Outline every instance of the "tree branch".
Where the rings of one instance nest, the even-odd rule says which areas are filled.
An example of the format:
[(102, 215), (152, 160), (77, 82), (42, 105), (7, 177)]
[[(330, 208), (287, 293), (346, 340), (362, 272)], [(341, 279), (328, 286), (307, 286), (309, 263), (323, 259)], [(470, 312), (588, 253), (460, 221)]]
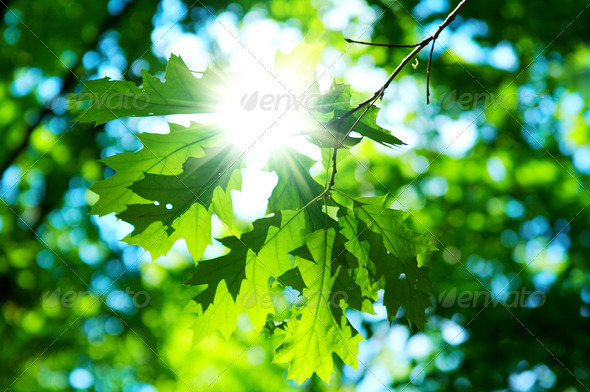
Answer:
[[(427, 101), (429, 101), (429, 83), (430, 65), (434, 47), (434, 42), (445, 28), (452, 23), (461, 10), (470, 0), (462, 0), (438, 27), (434, 34), (427, 37), (417, 44), (410, 46), (389, 46), (392, 47), (415, 47), (400, 63), (390, 75), (384, 85), (370, 97), (358, 104), (353, 108), (334, 121), (342, 122), (343, 120), (349, 117), (361, 109), (366, 108), (351, 127), (346, 133), (340, 142), (341, 147), (349, 135), (375, 102), (383, 97), (385, 91), (394, 79), (409, 62), (424, 48), (432, 41), (432, 48), (430, 54), (427, 71)], [(358, 43), (371, 45), (373, 44), (346, 39), (347, 42)], [(333, 184), (336, 170), (333, 170), (330, 189)], [(333, 157), (334, 160), (333, 164), (336, 168), (336, 152)], [(375, 46), (387, 46), (387, 44), (375, 44)]]
[(427, 104), (431, 103), (430, 102), (429, 100), (430, 92), (429, 86), (430, 84), (430, 73), (432, 58), (436, 39), (432, 39), (432, 45), (429, 57), (427, 68), (427, 80), (426, 84), (427, 94)]
[[(340, 141), (338, 137), (341, 130), (342, 123), (341, 120), (338, 124), (335, 139), (334, 149), (332, 159), (333, 163), (333, 167), (330, 181), (327, 189), (330, 190), (333, 186), (335, 183), (335, 177), (337, 170), (337, 153), (339, 141)], [(339, 143), (342, 144), (342, 142)]]
[(348, 112), (344, 114), (341, 118), (346, 118), (353, 114), (360, 109), (382, 97), (384, 92), (389, 86), (393, 80), (406, 65), (425, 47), (433, 40), (437, 38), (444, 29), (453, 21), (460, 11), (470, 0), (462, 0), (458, 5), (439, 26), (434, 34), (425, 38), (418, 44), (414, 50), (403, 59), (395, 70), (391, 74), (383, 86), (371, 97), (360, 103)]

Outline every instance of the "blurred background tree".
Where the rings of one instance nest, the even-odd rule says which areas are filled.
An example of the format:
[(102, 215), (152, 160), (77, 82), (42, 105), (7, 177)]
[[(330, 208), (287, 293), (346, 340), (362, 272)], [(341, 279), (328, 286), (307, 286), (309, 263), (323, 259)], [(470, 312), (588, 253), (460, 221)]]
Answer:
[[(195, 266), (181, 243), (166, 257), (153, 262), (143, 250), (119, 241), (129, 230), (109, 216), (101, 218), (87, 215), (95, 198), (87, 186), (110, 174), (97, 159), (141, 147), (133, 132), (167, 132), (165, 119), (126, 119), (95, 127), (71, 123), (68, 95), (80, 89), (81, 80), (107, 76), (139, 81), (142, 68), (161, 76), (170, 53), (180, 54), (192, 70), (204, 70), (209, 63), (241, 72), (272, 59), (277, 49), (287, 53), (302, 39), (327, 42), (319, 71), (325, 87), (333, 80), (350, 82), (359, 102), (378, 89), (408, 50), (349, 44), (344, 38), (386, 43), (416, 43), (433, 31), (455, 4), (447, 0), (338, 0), (295, 0), (198, 2), (175, 0), (44, 1), (5, 0), (1, 30), (0, 123), (0, 287), (0, 388), (17, 391), (85, 390), (138, 392), (197, 390), (431, 390), (587, 391), (590, 384), (590, 227), (588, 179), (590, 172), (590, 100), (589, 1), (565, 0), (556, 5), (529, 0), (471, 1), (435, 44), (431, 78), (431, 105), (426, 105), (426, 67), (429, 51), (422, 51), (416, 69), (406, 68), (385, 93), (378, 122), (409, 145), (392, 152), (366, 141), (339, 168), (337, 185), (351, 194), (397, 196), (397, 208), (411, 209), (417, 230), (430, 232), (441, 250), (432, 257), (433, 305), (424, 333), (411, 333), (403, 318), (391, 327), (380, 312), (375, 316), (347, 315), (368, 340), (360, 345), (359, 371), (343, 366), (328, 386), (314, 377), (301, 387), (285, 380), (286, 369), (272, 363), (270, 338), (253, 336), (246, 318), (227, 344), (219, 336), (191, 349), (191, 289), (182, 285)], [(504, 303), (475, 301), (472, 296), (489, 291)], [(521, 292), (517, 307), (509, 295)], [(253, 218), (242, 206), (243, 219)]]

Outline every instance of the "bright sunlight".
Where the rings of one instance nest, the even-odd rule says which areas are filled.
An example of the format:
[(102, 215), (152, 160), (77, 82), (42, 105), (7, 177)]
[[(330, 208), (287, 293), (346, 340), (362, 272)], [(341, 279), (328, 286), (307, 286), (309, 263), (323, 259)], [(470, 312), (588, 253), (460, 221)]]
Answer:
[(245, 76), (242, 81), (234, 85), (227, 91), (219, 122), (228, 133), (228, 141), (247, 149), (255, 143), (257, 147), (270, 148), (279, 144), (292, 144), (294, 136), (301, 135), (303, 130), (319, 126), (310, 109), (313, 105), (313, 100), (319, 96), (288, 88), (289, 85), (303, 85), (305, 81), (294, 81), (288, 84), (275, 78), (270, 73), (260, 74)]

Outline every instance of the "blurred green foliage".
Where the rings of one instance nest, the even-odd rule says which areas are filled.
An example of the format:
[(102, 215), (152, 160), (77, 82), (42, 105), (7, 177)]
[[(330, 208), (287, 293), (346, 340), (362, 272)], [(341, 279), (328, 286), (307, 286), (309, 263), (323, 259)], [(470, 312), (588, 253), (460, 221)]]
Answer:
[[(358, 373), (344, 366), (328, 386), (314, 378), (300, 388), (312, 390), (447, 390), (582, 391), (590, 385), (590, 273), (589, 183), (590, 167), (590, 61), (587, 0), (546, 3), (527, 0), (487, 1), (471, 1), (435, 47), (431, 76), (432, 104), (427, 106), (425, 90), (427, 51), (421, 53), (417, 69), (407, 68), (386, 93), (378, 123), (408, 144), (393, 153), (368, 142), (355, 147), (338, 172), (337, 187), (353, 195), (386, 195), (399, 198), (395, 207), (411, 210), (416, 230), (430, 232), (438, 242), (439, 252), (432, 257), (433, 307), (424, 334), (411, 334), (405, 324), (390, 325), (384, 318), (349, 315), (369, 340), (361, 345)], [(286, 368), (270, 363), (275, 342), (254, 336), (245, 319), (229, 342), (214, 337), (191, 349), (191, 289), (182, 285), (194, 268), (193, 260), (180, 250), (152, 264), (142, 250), (119, 242), (124, 234), (108, 217), (100, 220), (88, 215), (94, 196), (87, 187), (111, 173), (95, 160), (140, 147), (136, 137), (119, 124), (102, 126), (74, 125), (66, 113), (68, 93), (80, 90), (80, 80), (120, 75), (139, 83), (142, 67), (154, 74), (163, 71), (167, 45), (191, 35), (199, 37), (210, 63), (230, 64), (226, 41), (219, 39), (218, 20), (244, 35), (249, 25), (269, 23), (281, 30), (328, 43), (322, 63), (337, 80), (348, 79), (359, 102), (380, 86), (371, 77), (355, 78), (354, 74), (374, 75), (381, 83), (408, 51), (349, 45), (343, 37), (393, 43), (415, 43), (434, 30), (454, 5), (447, 1), (321, 1), (216, 2), (113, 0), (107, 2), (5, 0), (0, 41), (0, 160), (2, 175), (0, 186), (0, 387), (16, 391), (55, 391), (79, 389), (102, 391), (261, 390), (301, 389), (285, 382)], [(543, 291), (543, 306), (460, 305), (459, 293), (519, 291)], [(136, 120), (127, 125), (135, 132), (150, 132), (155, 126)], [(189, 44), (175, 53), (187, 58), (198, 51)], [(148, 293), (150, 302), (140, 308), (142, 297), (136, 293)]]

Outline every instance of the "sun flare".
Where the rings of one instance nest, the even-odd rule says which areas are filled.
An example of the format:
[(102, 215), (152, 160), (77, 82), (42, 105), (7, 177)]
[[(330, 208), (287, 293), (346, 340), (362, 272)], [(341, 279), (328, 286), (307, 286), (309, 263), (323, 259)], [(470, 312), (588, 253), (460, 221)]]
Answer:
[(254, 144), (269, 149), (281, 144), (291, 144), (295, 136), (301, 135), (305, 130), (318, 125), (310, 109), (314, 97), (296, 86), (304, 86), (306, 81), (290, 80), (286, 82), (269, 75), (255, 75), (251, 77), (245, 77), (239, 83), (235, 83), (225, 94), (224, 106), (219, 119), (219, 123), (227, 133), (227, 141), (248, 149)]

